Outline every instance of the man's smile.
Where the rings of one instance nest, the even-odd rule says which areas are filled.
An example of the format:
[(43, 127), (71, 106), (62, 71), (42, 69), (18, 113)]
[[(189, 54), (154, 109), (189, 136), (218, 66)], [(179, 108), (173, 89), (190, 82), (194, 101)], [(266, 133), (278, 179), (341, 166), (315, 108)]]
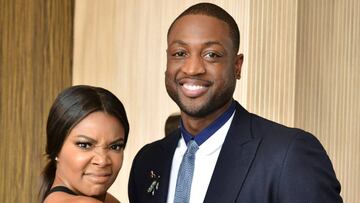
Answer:
[(206, 93), (209, 89), (212, 84), (212, 82), (204, 80), (195, 79), (187, 78), (183, 78), (185, 79), (180, 79), (178, 83), (180, 85), (180, 89), (183, 94), (187, 97), (194, 98), (199, 97)]

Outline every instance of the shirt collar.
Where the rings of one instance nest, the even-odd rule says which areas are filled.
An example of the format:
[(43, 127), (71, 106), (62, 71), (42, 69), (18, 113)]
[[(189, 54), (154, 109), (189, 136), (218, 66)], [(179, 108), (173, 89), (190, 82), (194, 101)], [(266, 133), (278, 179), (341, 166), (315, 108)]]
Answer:
[(229, 108), (221, 115), (214, 121), (208, 126), (199, 133), (198, 134), (194, 136), (187, 131), (184, 126), (182, 121), (181, 119), (180, 125), (180, 129), (183, 137), (186, 143), (186, 144), (192, 139), (194, 139), (198, 145), (199, 146), (203, 143), (210, 137), (228, 121), (232, 115), (235, 110), (236, 104), (237, 103), (233, 100)]

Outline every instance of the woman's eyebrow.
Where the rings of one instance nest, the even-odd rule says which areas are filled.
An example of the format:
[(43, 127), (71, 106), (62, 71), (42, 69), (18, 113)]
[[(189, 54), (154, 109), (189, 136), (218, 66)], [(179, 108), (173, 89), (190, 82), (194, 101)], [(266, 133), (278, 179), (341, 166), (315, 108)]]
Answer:
[(115, 140), (110, 143), (112, 144), (120, 142), (124, 142), (124, 138), (119, 138)]
[(85, 135), (77, 135), (77, 138), (82, 138), (90, 141), (91, 142), (96, 143), (97, 141), (96, 140), (89, 137)]
[[(97, 142), (96, 140), (89, 137), (85, 135), (77, 135), (77, 138), (82, 138), (87, 140), (93, 143), (97, 143)], [(120, 142), (124, 142), (124, 138), (119, 138), (115, 140), (110, 142), (110, 144), (112, 144)]]

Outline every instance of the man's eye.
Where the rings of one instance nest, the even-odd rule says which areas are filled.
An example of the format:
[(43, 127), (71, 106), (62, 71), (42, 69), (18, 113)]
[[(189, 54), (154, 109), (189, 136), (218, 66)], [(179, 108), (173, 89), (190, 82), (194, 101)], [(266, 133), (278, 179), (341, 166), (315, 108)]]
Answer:
[(173, 56), (178, 57), (182, 57), (186, 56), (186, 52), (183, 51), (179, 51), (175, 53), (174, 52)]
[(91, 148), (92, 144), (91, 143), (79, 142), (75, 144), (80, 148), (84, 149), (88, 149)]
[(113, 144), (115, 145), (111, 145), (110, 148), (110, 149), (118, 151), (122, 150), (124, 147), (124, 145), (122, 144)]
[(215, 58), (222, 57), (220, 55), (213, 52), (209, 52), (205, 54), (205, 57), (208, 58)]

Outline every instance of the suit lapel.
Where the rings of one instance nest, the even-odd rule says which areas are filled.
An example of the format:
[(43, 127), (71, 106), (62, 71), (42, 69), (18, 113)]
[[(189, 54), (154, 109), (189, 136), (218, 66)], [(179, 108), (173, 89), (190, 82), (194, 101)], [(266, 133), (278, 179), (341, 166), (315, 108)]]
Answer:
[(159, 163), (159, 165), (158, 169), (160, 172), (161, 176), (159, 180), (160, 182), (159, 186), (159, 190), (156, 192), (159, 194), (156, 202), (166, 202), (168, 193), (170, 175), (173, 156), (175, 152), (180, 136), (180, 130), (177, 130), (162, 141), (159, 154), (159, 159), (157, 163)]
[(204, 202), (235, 202), (243, 184), (256, 153), (256, 151), (261, 140), (259, 139), (254, 139), (251, 134), (251, 118), (249, 113), (237, 103), (236, 113), (235, 114), (230, 128), (219, 155), (205, 198)]

